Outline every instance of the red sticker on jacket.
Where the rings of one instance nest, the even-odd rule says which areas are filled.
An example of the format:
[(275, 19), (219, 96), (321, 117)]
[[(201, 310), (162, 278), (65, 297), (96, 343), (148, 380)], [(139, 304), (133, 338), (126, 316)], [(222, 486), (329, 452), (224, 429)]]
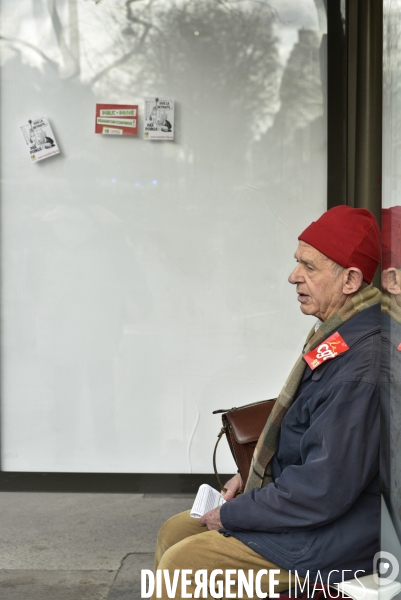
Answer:
[(401, 343), (400, 343), (397, 348), (400, 352), (401, 350)]
[(346, 352), (349, 348), (345, 341), (338, 332), (336, 332), (329, 337), (317, 347), (315, 349), (303, 356), (304, 359), (312, 370), (316, 369), (319, 365), (328, 360), (334, 358), (341, 353)]

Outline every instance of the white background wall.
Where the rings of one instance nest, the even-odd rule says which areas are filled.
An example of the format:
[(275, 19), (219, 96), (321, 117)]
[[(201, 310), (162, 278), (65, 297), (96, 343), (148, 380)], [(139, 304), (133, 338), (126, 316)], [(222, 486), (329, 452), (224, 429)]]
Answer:
[[(211, 453), (221, 420), (211, 412), (277, 395), (313, 321), (302, 316), (287, 277), (293, 266), (298, 234), (326, 208), (325, 56), (321, 44), (326, 19), (320, 3), (307, 0), (265, 2), (161, 1), (104, 0), (97, 6), (90, 0), (1, 0), (2, 29), (1, 176), (2, 218), (2, 469), (14, 471), (141, 472), (211, 472)], [(95, 102), (138, 103), (141, 113), (145, 95), (174, 97), (176, 101), (176, 141), (156, 142), (94, 135)], [(31, 165), (19, 126), (27, 118), (48, 115), (62, 155)], [(218, 462), (222, 473), (234, 469), (228, 450), (222, 449)]]

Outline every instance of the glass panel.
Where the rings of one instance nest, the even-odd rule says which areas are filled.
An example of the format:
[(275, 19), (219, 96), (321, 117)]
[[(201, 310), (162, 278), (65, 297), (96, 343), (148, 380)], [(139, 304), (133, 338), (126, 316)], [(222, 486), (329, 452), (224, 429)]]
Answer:
[[(400, 88), (401, 68), (401, 38), (400, 1), (385, 0), (384, 5), (383, 100), (383, 193), (382, 238), (383, 249), (382, 268), (383, 305), (382, 322), (382, 348), (383, 380), (381, 400), (382, 409), (381, 414), (382, 437), (381, 444), (381, 467), (382, 487), (384, 499), (382, 515), (382, 549), (394, 555), (393, 560), (386, 560), (390, 570), (384, 573), (385, 577), (393, 577), (395, 565), (394, 557), (401, 563), (401, 361), (401, 114), (401, 92)], [(401, 582), (401, 574), (396, 578)]]
[[(326, 59), (322, 39), (327, 31), (323, 0), (266, 1), (236, 0), (125, 1), (61, 0), (1, 0), (3, 46), (1, 122), (2, 262), (2, 469), (11, 471), (134, 472), (211, 472), (211, 451), (221, 423), (211, 411), (276, 396), (312, 322), (302, 316), (287, 277), (292, 268), (298, 233), (326, 209)], [(138, 104), (139, 112), (138, 136), (95, 135), (95, 103)], [(175, 99), (175, 141), (143, 140), (144, 97)], [(48, 118), (61, 153), (32, 165), (20, 125), (43, 115)], [(234, 468), (227, 448), (218, 457), (222, 473)]]

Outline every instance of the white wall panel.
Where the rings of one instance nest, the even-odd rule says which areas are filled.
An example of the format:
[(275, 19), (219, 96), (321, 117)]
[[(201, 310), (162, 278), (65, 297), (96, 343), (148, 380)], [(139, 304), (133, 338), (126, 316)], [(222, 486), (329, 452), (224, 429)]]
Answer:
[[(287, 283), (299, 232), (324, 211), (326, 202), (325, 56), (321, 44), (326, 25), (321, 5), (310, 0), (275, 2), (272, 10), (267, 2), (161, 1), (128, 2), (104, 0), (97, 6), (90, 0), (56, 0), (52, 19), (49, 2), (33, 0), (1, 0), (3, 46), (1, 122), (2, 276), (2, 469), (14, 471), (141, 472), (211, 472), (211, 453), (221, 421), (211, 411), (276, 396), (313, 322), (300, 314), (294, 289)], [(176, 104), (176, 141), (156, 142), (94, 135), (95, 102), (138, 103), (142, 112), (145, 95), (174, 97)], [(48, 115), (62, 154), (31, 165), (18, 127), (26, 118)], [(228, 449), (220, 451), (219, 468), (225, 473), (233, 469)]]

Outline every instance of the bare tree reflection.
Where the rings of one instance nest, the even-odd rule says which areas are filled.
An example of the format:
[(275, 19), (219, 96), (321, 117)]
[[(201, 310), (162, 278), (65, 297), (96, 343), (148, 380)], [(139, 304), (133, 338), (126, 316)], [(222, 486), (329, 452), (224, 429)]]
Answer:
[(278, 107), (278, 89), (280, 72), (275, 35), (273, 31), (274, 14), (268, 3), (218, 2), (211, 0), (196, 3), (186, 0), (179, 4), (171, 3), (167, 8), (165, 3), (156, 0), (147, 3), (129, 0), (125, 3), (127, 23), (124, 31), (126, 52), (114, 63), (96, 75), (92, 81), (104, 95), (116, 87), (122, 92), (134, 89), (141, 90), (143, 95), (169, 94), (178, 99), (186, 118), (185, 138), (180, 136), (179, 118), (177, 136), (183, 147), (179, 157), (186, 162), (187, 173), (195, 177), (199, 166), (210, 169), (210, 177), (220, 179), (226, 175), (222, 166), (216, 175), (215, 162), (228, 165), (227, 176), (243, 171), (250, 142), (265, 131)]
[(279, 192), (285, 183), (288, 191), (288, 197), (292, 202), (288, 209), (305, 211), (307, 203), (299, 204), (300, 187), (311, 190), (311, 198), (314, 192), (318, 195), (323, 186), (326, 170), (325, 157), (322, 151), (322, 142), (325, 138), (325, 126), (324, 103), (320, 64), (321, 58), (320, 45), (321, 37), (316, 31), (300, 30), (299, 40), (293, 49), (284, 72), (280, 88), (280, 109), (275, 117), (273, 127), (269, 129), (254, 151), (255, 170), (264, 174), (264, 180), (261, 184)]
[[(135, 94), (141, 97), (157, 93), (174, 96), (185, 113), (185, 137), (180, 138), (180, 118), (177, 119), (177, 136), (181, 144), (180, 151), (173, 162), (185, 162), (187, 171), (187, 180), (195, 179), (201, 168), (210, 170), (211, 184), (245, 173), (250, 144), (266, 131), (278, 109), (278, 90), (281, 73), (274, 30), (275, 14), (267, 2), (257, 2), (226, 0), (222, 1), (206, 0), (195, 3), (189, 0), (167, 3), (161, 0), (126, 0), (125, 4), (109, 14), (115, 22), (118, 33), (113, 50), (108, 54), (115, 57), (105, 66), (101, 56), (89, 62), (94, 76), (86, 84), (99, 95), (112, 97)], [(61, 61), (57, 69), (64, 79), (76, 80), (81, 77), (81, 60), (88, 60), (87, 52), (91, 44), (90, 39), (81, 39), (76, 0), (70, 1), (68, 25), (62, 23), (55, 0), (47, 0), (48, 14), (60, 52)], [(13, 41), (14, 48), (25, 41)], [(177, 164), (171, 164), (169, 168), (177, 168)]]

